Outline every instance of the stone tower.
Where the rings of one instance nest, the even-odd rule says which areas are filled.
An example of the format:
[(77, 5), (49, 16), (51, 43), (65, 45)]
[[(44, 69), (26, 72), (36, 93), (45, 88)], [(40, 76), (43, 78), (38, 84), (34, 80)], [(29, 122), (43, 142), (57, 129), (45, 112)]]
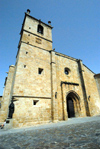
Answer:
[[(50, 109), (53, 105), (53, 100), (50, 99), (54, 96), (53, 93), (54, 89), (55, 91), (53, 84), (53, 79), (52, 74), (55, 68), (54, 64), (52, 62), (53, 53), (52, 46), (52, 30), (51, 23), (52, 22), (48, 21), (48, 24), (43, 23), (42, 21), (30, 16), (30, 12), (29, 8), (25, 14), (25, 15), (20, 34), (20, 39), (18, 47), (18, 51), (17, 53), (15, 66), (13, 68), (14, 70), (12, 74), (13, 74), (10, 91), (10, 95), (8, 100), (6, 97), (7, 105), (9, 105), (12, 99), (13, 99), (15, 106), (15, 111), (13, 117), (13, 123), (15, 127), (19, 126), (19, 127), (24, 125), (24, 123), (31, 124), (35, 123), (40, 123), (46, 121), (50, 121), (58, 119), (54, 115), (54, 111)], [(7, 115), (8, 106), (7, 109), (5, 112), (5, 117), (6, 119)], [(53, 87), (53, 92), (52, 90)]]
[[(27, 121), (27, 123), (34, 122), (39, 123), (42, 121), (51, 121), (51, 112), (52, 114), (51, 107), (51, 64), (50, 66), (51, 61), (50, 54), (51, 56), (52, 46), (52, 28), (49, 20), (49, 24), (45, 24), (40, 20), (38, 20), (30, 15), (30, 10), (27, 10), (27, 13), (25, 13), (25, 17), (23, 23), (21, 31), (21, 37), (19, 43), (17, 57), (16, 64), (16, 68), (13, 91), (13, 99), (17, 101), (15, 103), (16, 105), (16, 110), (14, 114), (15, 119), (17, 119), (15, 123), (20, 121), (20, 117), (23, 117), (21, 121)], [(23, 113), (19, 110), (17, 108), (22, 108)]]
[[(25, 17), (23, 23), (21, 31), (21, 37), (19, 43), (17, 56), (16, 65), (16, 75), (14, 83), (14, 87), (13, 94), (15, 97), (16, 95), (23, 96), (31, 96), (37, 97), (35, 96), (42, 97), (45, 95), (45, 97), (50, 97), (51, 90), (50, 87), (51, 86), (50, 81), (50, 57), (49, 59), (47, 58), (51, 56), (50, 55), (49, 51), (53, 50), (52, 49), (52, 32), (51, 34), (52, 29), (51, 25), (48, 25), (44, 23), (40, 20), (38, 20), (34, 18), (29, 15), (29, 14), (30, 11), (28, 9), (26, 14), (25, 12)], [(43, 87), (43, 89), (41, 89), (41, 84)]]

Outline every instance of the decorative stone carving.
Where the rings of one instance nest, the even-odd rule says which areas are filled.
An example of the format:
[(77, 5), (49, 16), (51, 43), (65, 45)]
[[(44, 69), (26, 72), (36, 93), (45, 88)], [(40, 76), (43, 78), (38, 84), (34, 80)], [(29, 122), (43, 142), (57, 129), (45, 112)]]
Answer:
[(38, 38), (36, 38), (36, 43), (41, 44), (42, 42), (42, 40)]

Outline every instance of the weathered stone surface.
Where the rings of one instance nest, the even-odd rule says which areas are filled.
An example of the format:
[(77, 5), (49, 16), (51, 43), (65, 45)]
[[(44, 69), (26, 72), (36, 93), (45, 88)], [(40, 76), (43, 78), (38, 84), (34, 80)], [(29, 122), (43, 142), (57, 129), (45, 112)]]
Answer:
[[(33, 17), (26, 13), (25, 16), (22, 27), (21, 32), (21, 37), (19, 43), (15, 66), (11, 66), (9, 70), (8, 77), (4, 91), (4, 94), (1, 102), (2, 106), (0, 110), (0, 121), (4, 121), (4, 120), (8, 115), (8, 108), (12, 99), (14, 101), (15, 109), (13, 116), (13, 127), (17, 127), (30, 126), (39, 124), (46, 123), (53, 121), (55, 122), (68, 119), (68, 117), (80, 117), (91, 116), (100, 114), (100, 95), (99, 97), (100, 89), (100, 80), (99, 75), (95, 75), (92, 71), (83, 64), (81, 60), (76, 59), (63, 54), (61, 54), (52, 49), (52, 27)], [(73, 115), (70, 116), (70, 110), (73, 110)], [(72, 106), (69, 106), (69, 102), (71, 102)], [(40, 26), (40, 30), (38, 29)], [(69, 107), (73, 107), (72, 109)]]
[(9, 109), (9, 105), (11, 101), (12, 93), (12, 89), (13, 79), (15, 67), (16, 66), (12, 65), (9, 67), (9, 71), (8, 76), (6, 82), (6, 84), (3, 95), (1, 102), (0, 117), (0, 122), (4, 121), (8, 116)]

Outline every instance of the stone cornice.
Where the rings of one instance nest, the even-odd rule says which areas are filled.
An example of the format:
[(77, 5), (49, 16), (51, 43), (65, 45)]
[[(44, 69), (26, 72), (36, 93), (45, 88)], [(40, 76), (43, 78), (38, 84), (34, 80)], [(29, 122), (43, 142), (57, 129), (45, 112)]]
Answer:
[(31, 34), (43, 39), (52, 43), (54, 42), (52, 41), (47, 39), (36, 34), (28, 31), (24, 29), (22, 30), (24, 31)]
[(34, 98), (47, 99), (51, 99), (51, 97), (44, 97), (32, 96), (22, 96), (18, 95), (20, 96), (15, 95), (11, 97), (14, 99), (15, 98)]
[(78, 85), (80, 84), (71, 82), (61, 81), (61, 87), (63, 83), (64, 84), (73, 85), (80, 86)]
[(72, 60), (76, 61), (78, 60), (74, 58), (61, 53), (59, 53), (55, 51), (55, 53), (56, 55), (64, 57)]
[[(32, 16), (28, 15), (30, 14), (25, 13), (25, 16), (27, 16), (39, 22), (40, 20), (37, 19)], [(52, 29), (53, 29), (53, 27), (41, 21), (41, 23), (47, 26)]]

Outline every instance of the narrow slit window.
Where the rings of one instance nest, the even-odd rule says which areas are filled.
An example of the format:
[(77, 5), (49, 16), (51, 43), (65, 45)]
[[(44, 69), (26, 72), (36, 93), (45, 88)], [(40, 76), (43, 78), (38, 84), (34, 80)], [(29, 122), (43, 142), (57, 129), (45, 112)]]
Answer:
[(42, 74), (43, 73), (43, 69), (42, 68), (38, 68), (38, 74)]
[(6, 76), (4, 86), (6, 86), (7, 78)]

